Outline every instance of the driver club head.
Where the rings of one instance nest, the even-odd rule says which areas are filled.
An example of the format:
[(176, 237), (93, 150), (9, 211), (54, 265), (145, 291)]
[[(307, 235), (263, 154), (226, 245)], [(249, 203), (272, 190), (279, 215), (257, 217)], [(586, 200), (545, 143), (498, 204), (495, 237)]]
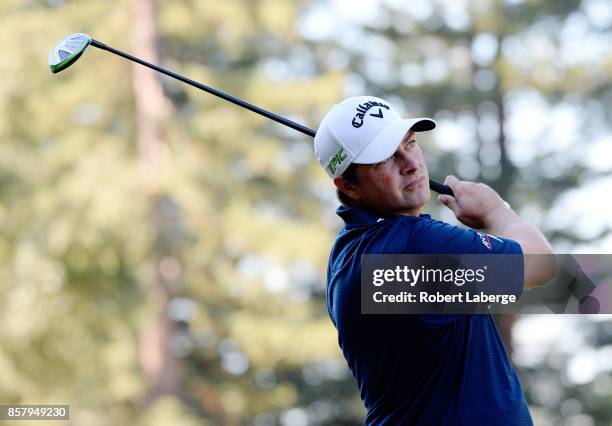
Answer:
[(82, 33), (74, 33), (63, 38), (58, 44), (54, 46), (49, 55), (48, 61), (51, 72), (56, 73), (60, 72), (71, 66), (75, 62), (76, 62), (91, 43), (92, 39), (89, 35)]

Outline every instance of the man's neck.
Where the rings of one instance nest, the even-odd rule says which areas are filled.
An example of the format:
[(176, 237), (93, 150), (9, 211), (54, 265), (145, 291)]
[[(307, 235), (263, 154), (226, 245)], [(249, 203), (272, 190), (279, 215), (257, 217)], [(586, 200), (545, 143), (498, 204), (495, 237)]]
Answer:
[(422, 208), (413, 209), (400, 211), (382, 211), (374, 207), (361, 204), (357, 203), (352, 206), (361, 208), (369, 211), (373, 213), (378, 216), (382, 217), (405, 216), (412, 216), (419, 217), (422, 211)]

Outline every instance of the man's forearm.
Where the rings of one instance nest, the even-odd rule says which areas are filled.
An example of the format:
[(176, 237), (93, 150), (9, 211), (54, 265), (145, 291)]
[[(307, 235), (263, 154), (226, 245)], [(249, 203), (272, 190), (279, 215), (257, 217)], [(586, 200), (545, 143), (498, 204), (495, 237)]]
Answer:
[(485, 230), (489, 233), (512, 239), (520, 243), (524, 253), (537, 254), (553, 254), (552, 249), (543, 234), (534, 226), (530, 224), (508, 207), (504, 206), (490, 214), (485, 221)]
[(554, 278), (556, 274), (556, 262), (552, 248), (541, 232), (534, 226), (530, 224), (519, 216), (509, 208), (505, 206), (490, 214), (485, 222), (487, 232), (517, 241), (521, 246), (523, 253), (529, 256), (524, 256), (525, 274), (525, 289), (542, 285)]

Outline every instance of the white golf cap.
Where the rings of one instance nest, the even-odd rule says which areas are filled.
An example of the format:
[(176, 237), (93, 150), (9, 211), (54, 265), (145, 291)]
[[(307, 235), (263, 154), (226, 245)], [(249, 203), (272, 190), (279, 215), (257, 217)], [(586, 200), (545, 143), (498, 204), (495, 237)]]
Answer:
[(351, 163), (364, 164), (373, 164), (387, 159), (395, 152), (409, 129), (418, 132), (432, 130), (436, 125), (435, 121), (429, 118), (402, 119), (393, 107), (383, 99), (371, 96), (350, 97), (336, 105), (327, 113), (317, 131), (314, 142), (315, 156), (330, 177), (341, 176)]

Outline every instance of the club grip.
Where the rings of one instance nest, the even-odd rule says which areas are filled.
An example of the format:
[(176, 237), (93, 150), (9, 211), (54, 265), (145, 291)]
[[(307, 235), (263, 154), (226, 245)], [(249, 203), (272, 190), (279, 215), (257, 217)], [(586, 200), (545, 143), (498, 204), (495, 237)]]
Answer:
[(430, 189), (440, 194), (451, 195), (449, 196), (454, 196), (452, 189), (448, 186), (431, 179), (429, 179), (429, 183)]

